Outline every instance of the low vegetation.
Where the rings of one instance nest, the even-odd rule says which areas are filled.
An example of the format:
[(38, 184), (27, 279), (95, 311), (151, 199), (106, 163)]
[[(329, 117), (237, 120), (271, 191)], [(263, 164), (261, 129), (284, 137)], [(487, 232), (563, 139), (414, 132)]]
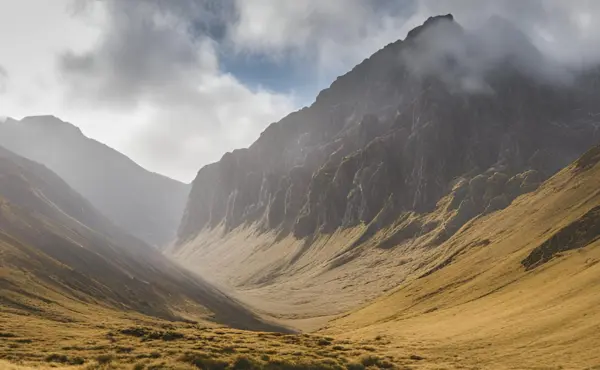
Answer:
[(175, 369), (184, 370), (202, 369), (207, 370), (304, 370), (336, 370), (389, 369), (396, 368), (397, 359), (383, 354), (385, 349), (377, 346), (377, 341), (370, 341), (368, 346), (363, 343), (354, 343), (316, 335), (252, 332), (229, 329), (205, 327), (197, 324), (182, 324), (178, 326), (158, 322), (142, 325), (110, 327), (106, 325), (95, 329), (75, 327), (64, 323), (59, 331), (40, 322), (36, 335), (31, 331), (19, 333), (17, 328), (15, 335), (5, 336), (4, 344), (0, 344), (0, 358), (8, 362), (0, 364), (0, 370), (5, 367), (19, 369), (43, 367), (94, 370), (124, 369), (143, 370)]

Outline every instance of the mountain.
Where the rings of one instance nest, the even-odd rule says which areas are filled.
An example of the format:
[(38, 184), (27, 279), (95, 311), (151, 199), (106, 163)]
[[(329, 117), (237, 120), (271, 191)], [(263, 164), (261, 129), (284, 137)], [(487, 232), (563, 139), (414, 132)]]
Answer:
[[(575, 72), (563, 70), (544, 58), (526, 36), (506, 22), (494, 20), (476, 32), (465, 31), (450, 15), (431, 18), (402, 40), (386, 46), (320, 93), (313, 104), (270, 125), (249, 148), (228, 153), (218, 162), (202, 168), (194, 180), (176, 244), (167, 252), (182, 264), (237, 292), (239, 297), (255, 307), (303, 329), (315, 329), (334, 316), (367, 303), (419, 274), (450, 238), (470, 222), (508, 207), (518, 197), (536, 190), (538, 186), (600, 141), (600, 110), (596, 102), (600, 95), (600, 73), (597, 69)], [(495, 42), (489, 35), (505, 34)]]
[(374, 362), (388, 369), (403, 361), (380, 353), (381, 345), (366, 346), (361, 342), (336, 339), (319, 335), (293, 334), (289, 329), (266, 322), (224, 293), (169, 261), (154, 248), (120, 230), (57, 176), (45, 167), (0, 148), (0, 368), (19, 370), (47, 368), (66, 369), (301, 369), (352, 369)]
[(325, 331), (329, 335), (340, 334), (349, 338), (368, 338), (380, 335), (398, 348), (420, 342), (419, 355), (435, 363), (444, 364), (449, 368), (509, 368), (513, 369), (538, 368), (557, 368), (590, 369), (600, 362), (600, 356), (596, 350), (600, 341), (600, 255), (600, 147), (599, 145), (546, 182), (535, 192), (520, 197), (504, 210), (472, 221), (439, 248), (435, 256), (422, 267), (422, 273), (381, 299), (332, 322)]
[(0, 312), (13, 318), (23, 316), (41, 317), (51, 321), (88, 322), (90, 316), (113, 311), (113, 317), (120, 312), (156, 317), (166, 320), (196, 320), (216, 322), (246, 329), (274, 330), (278, 328), (262, 322), (257, 316), (217, 289), (169, 261), (153, 248), (119, 229), (101, 214), (86, 200), (46, 167), (16, 155), (0, 147), (0, 269)]
[(51, 116), (24, 117), (21, 121), (10, 119), (0, 125), (0, 145), (24, 157), (43, 164), (56, 173), (114, 223), (146, 242), (157, 247), (164, 247), (174, 240), (189, 191), (189, 186), (157, 174), (147, 171), (122, 154), (94, 140), (85, 137), (77, 127)]

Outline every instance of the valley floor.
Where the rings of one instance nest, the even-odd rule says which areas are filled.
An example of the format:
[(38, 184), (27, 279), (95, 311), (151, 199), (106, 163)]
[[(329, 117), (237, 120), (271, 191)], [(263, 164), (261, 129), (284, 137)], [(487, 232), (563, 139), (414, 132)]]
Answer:
[(544, 184), (538, 191), (519, 197), (509, 208), (471, 220), (454, 236), (440, 245), (421, 244), (413, 239), (388, 248), (381, 248), (390, 230), (383, 230), (353, 249), (353, 242), (364, 231), (359, 228), (321, 237), (307, 248), (302, 242), (241, 228), (224, 236), (220, 230), (214, 230), (170, 252), (176, 259), (232, 291), (241, 300), (290, 325), (316, 333), (350, 341), (377, 340), (383, 352), (399, 358), (424, 358), (407, 366), (428, 368), (519, 369), (600, 369), (600, 230), (600, 148), (596, 148)]

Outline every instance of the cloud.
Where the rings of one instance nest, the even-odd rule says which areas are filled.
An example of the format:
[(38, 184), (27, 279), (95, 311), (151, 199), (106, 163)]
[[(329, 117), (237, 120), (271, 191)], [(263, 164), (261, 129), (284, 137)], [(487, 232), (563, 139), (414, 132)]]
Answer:
[(104, 28), (104, 33), (98, 44), (90, 51), (80, 54), (67, 52), (61, 56), (60, 63), (61, 70), (73, 89), (73, 97), (81, 96), (105, 103), (128, 108), (135, 108), (137, 104), (146, 99), (165, 99), (172, 100), (176, 103), (193, 93), (195, 82), (218, 72), (218, 64), (215, 53), (209, 41), (202, 39), (194, 39), (188, 32), (186, 20), (178, 18), (169, 8), (163, 8), (152, 2), (114, 1), (105, 1), (110, 21)]
[(457, 21), (465, 27), (473, 29), (480, 28), (493, 17), (499, 17), (514, 23), (546, 56), (554, 59), (564, 65), (573, 68), (579, 68), (597, 64), (600, 60), (600, 23), (592, 21), (600, 15), (600, 1), (574, 0), (569, 1), (555, 0), (518, 1), (506, 0), (456, 0), (452, 1), (432, 0), (424, 0), (419, 2), (419, 8), (408, 23), (414, 25), (420, 23), (430, 15), (452, 13)]
[[(570, 68), (596, 63), (600, 58), (600, 24), (592, 21), (600, 14), (600, 1), (533, 0), (529, 1), (495, 0), (327, 0), (282, 1), (278, 0), (75, 0), (71, 2), (51, 2), (40, 0), (21, 0), (0, 5), (5, 21), (0, 23), (0, 43), (11, 46), (0, 50), (0, 62), (10, 73), (10, 87), (2, 97), (3, 114), (18, 117), (30, 114), (53, 114), (81, 126), (85, 133), (114, 147), (150, 169), (189, 181), (202, 165), (218, 159), (225, 151), (249, 145), (267, 125), (304, 103), (311, 103), (319, 90), (388, 43), (405, 37), (408, 31), (433, 15), (453, 13), (458, 23), (475, 30), (495, 14), (517, 25), (546, 56), (554, 58)], [(466, 85), (477, 88), (477, 81), (467, 80)]]
[(523, 75), (545, 84), (568, 84), (574, 81), (575, 71), (540, 52), (524, 32), (511, 22), (498, 16), (492, 16), (483, 24), (471, 29), (465, 29), (446, 16), (428, 20), (425, 26), (411, 36), (412, 42), (406, 43), (400, 54), (400, 59), (409, 70), (414, 77), (434, 76), (454, 90), (471, 93), (494, 93), (486, 81), (497, 70), (505, 71), (509, 68), (516, 70)]
[[(481, 28), (491, 18), (501, 18), (515, 24), (545, 55), (573, 68), (599, 63), (600, 59), (600, 23), (592, 21), (600, 15), (600, 2), (587, 0), (536, 0), (524, 1), (502, 0), (454, 0), (386, 1), (334, 0), (326, 1), (310, 0), (300, 1), (236, 0), (237, 19), (230, 27), (229, 36), (238, 51), (263, 54), (275, 59), (293, 58), (300, 61), (302, 67), (316, 63), (317, 70), (341, 73), (386, 44), (404, 37), (409, 30), (421, 24), (430, 16), (452, 13), (460, 24), (471, 29)], [(326, 78), (330, 78), (331, 74), (325, 73)]]
[(324, 1), (314, 0), (292, 1), (252, 0), (236, 0), (237, 17), (230, 27), (229, 38), (237, 51), (269, 55), (273, 58), (297, 60), (303, 68), (315, 67), (318, 73), (339, 73), (345, 69), (349, 68), (385, 45), (403, 36), (405, 22), (411, 16), (415, 6), (415, 1), (409, 0), (400, 1), (378, 0), (368, 2), (360, 0), (334, 0)]
[(8, 82), (9, 76), (7, 71), (1, 64), (0, 67), (0, 95), (6, 93)]
[(261, 89), (250, 89), (238, 81), (235, 77), (220, 69), (217, 46), (212, 33), (218, 33), (218, 22), (214, 21), (215, 14), (227, 9), (222, 7), (213, 8), (219, 3), (184, 1), (178, 2), (154, 1), (140, 2), (108, 0), (104, 2), (108, 21), (98, 42), (92, 49), (82, 53), (65, 52), (60, 58), (60, 71), (68, 84), (67, 97), (74, 102), (90, 106), (101, 106), (126, 111), (147, 110), (147, 119), (130, 138), (128, 145), (130, 152), (144, 164), (151, 164), (154, 170), (188, 180), (202, 165), (218, 160), (225, 151), (249, 145), (268, 124), (279, 119), (294, 108), (293, 97)]

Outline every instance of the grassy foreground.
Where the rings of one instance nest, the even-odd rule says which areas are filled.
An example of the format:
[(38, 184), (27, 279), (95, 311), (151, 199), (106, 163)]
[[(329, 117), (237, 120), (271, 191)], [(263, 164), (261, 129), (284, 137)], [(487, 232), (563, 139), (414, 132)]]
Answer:
[[(380, 346), (377, 340), (354, 342), (316, 335), (252, 332), (214, 327), (208, 325), (164, 322), (140, 316), (131, 320), (99, 319), (95, 324), (55, 322), (38, 318), (3, 314), (0, 318), (0, 369), (59, 368), (82, 369), (308, 369), (335, 369), (398, 368), (399, 359), (380, 353)], [(408, 363), (414, 360), (404, 359)]]

